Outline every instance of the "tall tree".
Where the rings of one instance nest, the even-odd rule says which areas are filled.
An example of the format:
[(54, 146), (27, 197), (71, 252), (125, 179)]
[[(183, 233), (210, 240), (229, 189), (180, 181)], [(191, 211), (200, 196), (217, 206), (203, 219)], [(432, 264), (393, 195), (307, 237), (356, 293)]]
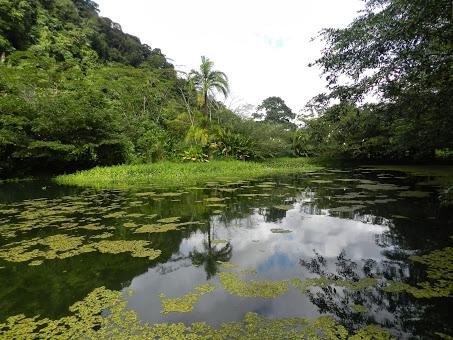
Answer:
[(190, 73), (190, 79), (195, 85), (197, 89), (200, 93), (202, 99), (201, 103), (206, 117), (209, 113), (208, 103), (210, 95), (213, 98), (217, 92), (221, 92), (226, 98), (229, 92), (229, 87), (228, 78), (225, 73), (217, 70), (213, 70), (214, 63), (206, 57), (202, 55), (201, 59), (201, 63), (199, 71), (193, 70)]
[(282, 98), (273, 96), (265, 99), (257, 108), (257, 112), (254, 116), (254, 118), (264, 118), (265, 121), (280, 123), (290, 123), (291, 120), (295, 118), (295, 114), (292, 111), (286, 104)]
[(338, 99), (343, 102), (359, 102), (366, 96), (372, 94), (378, 97), (381, 103), (380, 110), (388, 121), (391, 132), (391, 147), (399, 154), (408, 154), (413, 158), (433, 157), (435, 148), (453, 148), (453, 109), (453, 46), (451, 42), (453, 34), (452, 12), (453, 8), (451, 0), (365, 0), (365, 10), (346, 29), (326, 29), (321, 32), (321, 37), (327, 42), (322, 57), (315, 61), (314, 65), (320, 66), (327, 78), (330, 94), (317, 96), (323, 100)]

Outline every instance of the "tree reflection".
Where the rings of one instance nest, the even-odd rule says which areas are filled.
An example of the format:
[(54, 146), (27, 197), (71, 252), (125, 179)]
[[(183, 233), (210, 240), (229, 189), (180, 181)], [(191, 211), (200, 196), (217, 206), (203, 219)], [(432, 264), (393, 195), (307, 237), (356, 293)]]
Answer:
[(207, 276), (207, 280), (216, 275), (218, 271), (219, 262), (227, 262), (231, 259), (233, 250), (232, 246), (229, 242), (225, 244), (212, 244), (211, 233), (211, 224), (208, 224), (208, 228), (206, 233), (208, 237), (203, 240), (203, 251), (200, 251), (195, 248), (189, 253), (189, 257), (191, 260), (193, 265), (198, 266), (203, 266), (205, 270)]
[[(410, 333), (425, 337), (430, 337), (434, 334), (426, 334), (428, 330), (438, 329), (451, 334), (451, 324), (446, 320), (448, 299), (417, 299), (407, 293), (391, 293), (383, 291), (379, 285), (358, 290), (341, 288), (333, 285), (311, 288), (307, 295), (311, 302), (318, 307), (319, 313), (324, 314), (331, 314), (337, 317), (345, 327), (351, 331), (371, 324), (380, 325), (393, 331), (397, 337), (408, 337)], [(315, 251), (312, 259), (301, 259), (300, 264), (310, 273), (332, 280), (341, 280), (356, 282), (364, 278), (383, 278), (398, 281), (410, 281), (419, 282), (420, 276), (420, 268), (415, 268), (400, 261), (386, 261), (378, 262), (372, 259), (366, 259), (356, 262), (346, 256), (345, 250), (339, 253), (332, 267), (332, 263)], [(356, 307), (360, 306), (361, 310)]]

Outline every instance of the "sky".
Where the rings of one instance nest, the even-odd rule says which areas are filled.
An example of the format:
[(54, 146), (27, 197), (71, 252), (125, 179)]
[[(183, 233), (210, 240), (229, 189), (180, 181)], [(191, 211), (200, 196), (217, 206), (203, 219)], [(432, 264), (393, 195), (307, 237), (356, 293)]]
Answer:
[(324, 91), (326, 83), (322, 77), (320, 69), (307, 65), (320, 57), (323, 46), (322, 41), (311, 41), (322, 28), (333, 27), (339, 28), (347, 26), (364, 6), (362, 0), (231, 0), (227, 1), (207, 0), (95, 0), (99, 5), (100, 15), (107, 17), (120, 24), (124, 32), (134, 35), (153, 48), (159, 48), (170, 59), (177, 69), (187, 71), (198, 68), (201, 55), (206, 56), (214, 62), (215, 69), (225, 72), (229, 78), (231, 93), (225, 104), (233, 109), (245, 104), (259, 105), (265, 98), (272, 96), (280, 96), (294, 112), (299, 112), (312, 97)]

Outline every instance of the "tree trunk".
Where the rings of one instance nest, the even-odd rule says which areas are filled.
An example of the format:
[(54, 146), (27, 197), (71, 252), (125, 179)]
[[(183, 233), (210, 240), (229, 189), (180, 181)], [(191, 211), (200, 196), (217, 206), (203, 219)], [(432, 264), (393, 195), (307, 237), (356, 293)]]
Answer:
[(6, 52), (1, 52), (0, 61), (1, 65), (2, 64), (6, 61)]
[(204, 99), (203, 108), (204, 114), (205, 114), (207, 118), (208, 116), (208, 95), (206, 91), (204, 94)]

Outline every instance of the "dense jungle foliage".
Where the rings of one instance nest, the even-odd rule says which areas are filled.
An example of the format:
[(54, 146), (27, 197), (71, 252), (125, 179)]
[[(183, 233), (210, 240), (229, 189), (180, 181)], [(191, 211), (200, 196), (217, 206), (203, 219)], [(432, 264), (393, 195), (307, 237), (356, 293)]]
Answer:
[[(328, 92), (315, 97), (307, 107), (320, 118), (307, 120), (308, 128), (300, 137), (308, 146), (306, 151), (336, 157), (381, 160), (403, 160), (430, 161), (434, 158), (448, 158), (453, 156), (453, 48), (452, 1), (446, 0), (365, 0), (365, 10), (346, 29), (324, 29), (319, 36), (327, 43), (321, 57), (313, 63), (322, 69), (328, 83)], [(372, 97), (374, 104), (363, 104), (363, 100)]]
[[(120, 25), (98, 15), (97, 4), (90, 0), (0, 0), (0, 176), (69, 171), (101, 165), (150, 162), (162, 159), (204, 161), (214, 158), (233, 158), (243, 160), (257, 160), (269, 157), (309, 155), (353, 159), (394, 160), (431, 160), (437, 156), (448, 158), (453, 154), (453, 83), (451, 2), (447, 0), (366, 0), (366, 10), (345, 29), (326, 29), (320, 34), (327, 43), (322, 55), (314, 64), (323, 70), (329, 84), (328, 93), (317, 96), (307, 106), (315, 118), (306, 118), (302, 129), (293, 124), (295, 116), (280, 97), (271, 97), (263, 101), (254, 117), (259, 120), (241, 118), (215, 99), (215, 93), (228, 95), (228, 79), (226, 75), (213, 69), (213, 63), (204, 56), (199, 70), (185, 74), (177, 71), (160, 50), (141, 43), (139, 39), (123, 32)], [(363, 104), (362, 100), (372, 93), (378, 99), (376, 104)]]
[[(215, 157), (244, 159), (259, 159), (267, 157), (291, 155), (294, 127), (265, 122), (244, 121), (220, 103), (214, 100), (212, 91), (205, 92), (205, 98), (200, 98), (202, 84), (197, 80), (195, 71), (189, 75), (180, 74), (160, 51), (143, 44), (136, 37), (123, 33), (120, 25), (98, 15), (97, 4), (89, 0), (0, 0), (0, 53), (2, 61), (0, 67), (0, 175), (16, 175), (34, 172), (59, 172), (101, 165), (148, 162), (164, 159), (206, 160)], [(201, 70), (216, 75), (212, 62), (204, 57)]]

